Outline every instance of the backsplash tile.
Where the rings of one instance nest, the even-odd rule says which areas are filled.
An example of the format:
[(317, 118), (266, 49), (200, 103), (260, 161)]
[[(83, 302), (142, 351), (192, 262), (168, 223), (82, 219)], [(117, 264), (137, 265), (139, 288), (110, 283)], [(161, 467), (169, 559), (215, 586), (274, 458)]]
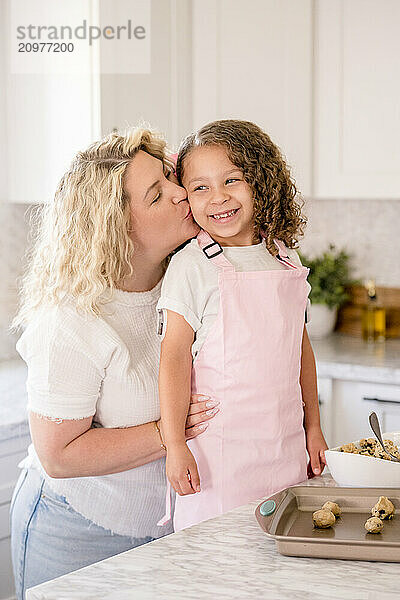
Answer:
[(309, 199), (306, 203), (304, 211), (308, 218), (308, 222), (304, 237), (300, 242), (300, 250), (307, 255), (313, 256), (321, 253), (328, 248), (329, 243), (334, 243), (338, 249), (346, 249), (351, 255), (351, 261), (354, 277), (359, 279), (374, 278), (378, 286), (393, 287), (400, 287), (400, 237), (399, 233), (400, 225), (400, 200), (345, 200), (341, 199), (333, 200)]
[[(308, 220), (305, 236), (300, 245), (301, 251), (312, 256), (325, 250), (331, 242), (339, 248), (344, 248), (351, 254), (355, 278), (375, 277), (378, 286), (400, 287), (400, 238), (399, 234), (400, 222), (400, 200), (342, 200), (306, 200), (305, 210)], [(11, 336), (6, 329), (17, 310), (18, 301), (17, 290), (18, 282), (17, 278), (22, 276), (24, 255), (30, 238), (29, 217), (35, 206), (26, 204), (2, 204), (0, 208), (0, 222), (2, 226), (2, 234), (0, 238), (0, 360), (16, 357), (15, 343), (20, 334)]]

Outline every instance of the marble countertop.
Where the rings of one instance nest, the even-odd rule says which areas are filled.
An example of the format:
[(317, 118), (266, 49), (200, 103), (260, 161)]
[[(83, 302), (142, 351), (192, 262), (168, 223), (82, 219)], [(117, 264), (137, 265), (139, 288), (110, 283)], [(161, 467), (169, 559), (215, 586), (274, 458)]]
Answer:
[(28, 434), (29, 430), (27, 418), (27, 394), (26, 389), (27, 367), (23, 359), (11, 359), (13, 360), (0, 361), (0, 441)]
[(319, 340), (311, 340), (316, 359), (318, 376), (323, 377), (330, 377), (336, 379), (400, 385), (400, 339), (390, 339), (381, 343), (369, 344), (359, 338), (338, 333), (334, 333), (326, 338)]
[[(61, 577), (27, 590), (26, 600), (97, 600), (101, 598), (109, 600), (152, 600), (156, 599), (171, 600), (234, 599), (303, 600), (387, 600), (398, 598), (398, 586), (399, 564), (393, 563), (288, 557), (280, 555), (276, 550), (275, 541), (267, 537), (258, 525), (254, 511), (263, 498), (215, 518)], [(329, 475), (324, 475), (303, 484), (336, 487), (335, 483)]]

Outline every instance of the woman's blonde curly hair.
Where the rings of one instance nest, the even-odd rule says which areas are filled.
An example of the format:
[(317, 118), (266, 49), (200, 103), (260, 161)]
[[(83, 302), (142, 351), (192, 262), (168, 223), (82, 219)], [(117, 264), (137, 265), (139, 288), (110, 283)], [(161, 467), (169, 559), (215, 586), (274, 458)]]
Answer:
[(301, 211), (304, 202), (296, 200), (298, 193), (288, 167), (279, 149), (261, 128), (249, 121), (233, 120), (218, 120), (205, 125), (195, 133), (191, 134), (184, 139), (179, 148), (176, 169), (178, 180), (182, 182), (185, 160), (194, 148), (212, 145), (219, 145), (224, 147), (231, 162), (242, 170), (245, 181), (250, 185), (254, 194), (254, 227), (255, 239), (259, 238), (260, 230), (264, 234), (267, 248), (272, 255), (277, 255), (278, 251), (273, 238), (283, 241), (288, 248), (295, 248), (298, 244), (298, 238), (302, 236), (306, 220)]
[(133, 274), (131, 260), (134, 250), (133, 243), (128, 233), (130, 229), (130, 200), (124, 188), (124, 178), (128, 165), (140, 149), (162, 161), (166, 172), (175, 169), (165, 142), (160, 134), (148, 128), (140, 126), (127, 130), (124, 134), (112, 133), (92, 144), (86, 150), (77, 153), (69, 169), (60, 180), (53, 202), (39, 206), (37, 211), (32, 214), (31, 222), (33, 234), (33, 241), (26, 254), (27, 264), (19, 291), (20, 300), (19, 309), (10, 326), (10, 331), (14, 331), (28, 324), (33, 314), (40, 306), (58, 304), (66, 294), (74, 299), (77, 308), (97, 316), (101, 313), (100, 306), (111, 300), (113, 291), (117, 283)]

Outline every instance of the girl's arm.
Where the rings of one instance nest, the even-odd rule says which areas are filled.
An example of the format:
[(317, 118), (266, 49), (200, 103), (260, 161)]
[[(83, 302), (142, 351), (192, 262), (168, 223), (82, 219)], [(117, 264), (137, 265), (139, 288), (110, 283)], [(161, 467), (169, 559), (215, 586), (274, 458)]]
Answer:
[(194, 332), (183, 316), (171, 310), (167, 310), (166, 332), (162, 342), (159, 375), (159, 390), (161, 417), (163, 423), (165, 443), (167, 448), (166, 471), (167, 476), (176, 492), (180, 495), (192, 494), (200, 490), (200, 482), (196, 464), (194, 458), (186, 444), (184, 432), (184, 426), (188, 409), (191, 390), (191, 377), (192, 361), (191, 348), (194, 338)]
[[(125, 428), (91, 428), (92, 417), (76, 420), (69, 419), (56, 422), (31, 412), (29, 418), (32, 440), (40, 461), (49, 476), (55, 478), (65, 478), (106, 475), (132, 469), (161, 458), (166, 454), (160, 444), (160, 437), (153, 422)], [(208, 398), (200, 395), (192, 395), (190, 409), (186, 422), (186, 438), (190, 439), (202, 433), (208, 425), (204, 423), (215, 416), (206, 415)], [(163, 435), (162, 421), (158, 421), (159, 426)]]
[(167, 447), (172, 445), (185, 443), (185, 421), (188, 410), (191, 390), (191, 376), (192, 360), (191, 349), (194, 339), (194, 332), (182, 315), (167, 309), (166, 332), (161, 345), (159, 376), (159, 390), (161, 417), (163, 423), (165, 443)]
[(305, 325), (304, 324), (302, 347), (300, 382), (304, 407), (304, 426), (306, 434), (307, 448), (310, 458), (311, 467), (314, 474), (318, 475), (322, 473), (325, 464), (324, 450), (328, 448), (321, 430), (320, 421), (318, 397), (316, 368), (314, 355)]

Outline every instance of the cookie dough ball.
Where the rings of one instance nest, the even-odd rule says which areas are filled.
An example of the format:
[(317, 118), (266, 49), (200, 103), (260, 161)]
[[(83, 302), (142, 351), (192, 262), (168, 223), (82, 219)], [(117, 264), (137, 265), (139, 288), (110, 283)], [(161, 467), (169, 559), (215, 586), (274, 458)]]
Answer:
[(332, 526), (335, 522), (335, 517), (333, 513), (329, 510), (321, 509), (314, 512), (312, 516), (313, 522), (316, 528), (328, 528)]
[(382, 531), (383, 527), (383, 523), (381, 519), (377, 517), (370, 517), (366, 522), (364, 526), (368, 533), (379, 533)]
[(322, 510), (327, 510), (331, 511), (334, 515), (336, 517), (340, 516), (341, 515), (341, 511), (340, 506), (336, 503), (329, 501), (326, 501), (322, 507)]
[(371, 513), (373, 517), (377, 517), (380, 519), (392, 519), (395, 511), (393, 503), (386, 497), (380, 496), (378, 501), (372, 509)]
[(351, 442), (352, 443), (342, 445), (340, 448), (341, 453), (342, 452), (349, 453), (358, 453), (358, 449), (355, 444)]

